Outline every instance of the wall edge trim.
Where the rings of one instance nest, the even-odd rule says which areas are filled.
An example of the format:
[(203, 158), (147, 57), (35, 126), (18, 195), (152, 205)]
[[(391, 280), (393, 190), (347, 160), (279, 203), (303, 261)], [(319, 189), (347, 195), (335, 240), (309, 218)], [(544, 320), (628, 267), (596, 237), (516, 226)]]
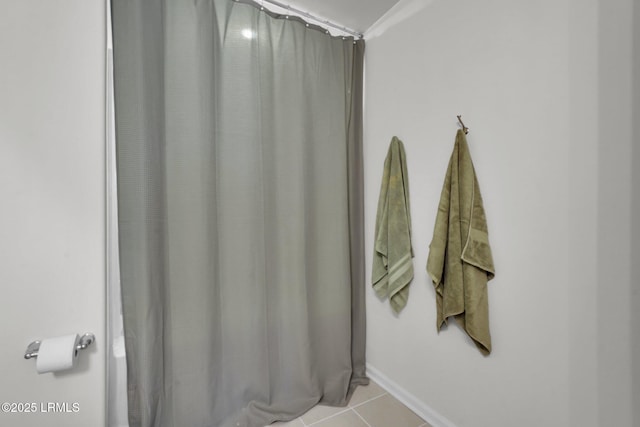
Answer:
[(391, 379), (373, 365), (367, 362), (366, 366), (367, 370), (367, 374), (371, 379), (377, 383), (390, 394), (434, 427), (457, 427), (456, 425), (427, 404), (421, 400)]

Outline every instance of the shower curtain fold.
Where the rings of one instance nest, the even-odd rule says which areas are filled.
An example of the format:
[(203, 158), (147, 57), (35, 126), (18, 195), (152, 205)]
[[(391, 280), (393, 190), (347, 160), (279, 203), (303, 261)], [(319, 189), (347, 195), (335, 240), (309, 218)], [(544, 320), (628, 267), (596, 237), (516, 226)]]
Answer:
[(317, 403), (344, 405), (355, 386), (368, 382), (365, 372), (365, 344), (362, 153), (362, 74), (364, 41), (329, 36), (296, 20), (279, 19), (249, 4), (227, 0), (112, 0), (119, 234), (123, 312), (127, 354), (129, 426), (184, 427), (261, 427), (274, 421), (293, 419)]

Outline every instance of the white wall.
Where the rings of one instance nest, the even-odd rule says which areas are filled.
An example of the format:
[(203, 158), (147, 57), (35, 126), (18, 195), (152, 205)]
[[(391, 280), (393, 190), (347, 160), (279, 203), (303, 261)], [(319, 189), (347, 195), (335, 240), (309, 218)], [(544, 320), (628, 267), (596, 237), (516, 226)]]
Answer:
[[(50, 413), (20, 414), (0, 412), (0, 425), (16, 427), (38, 425), (80, 427), (104, 425), (105, 272), (104, 251), (105, 242), (104, 223), (104, 81), (105, 5), (101, 0), (4, 0), (0, 17), (0, 193), (2, 200), (0, 215), (0, 325), (0, 402), (36, 402), (79, 403), (79, 413)], [(22, 359), (27, 345), (32, 340), (75, 332), (94, 332), (98, 341), (81, 355), (78, 368), (67, 373), (37, 375), (34, 361)]]
[[(382, 165), (392, 135), (402, 138), (407, 150), (412, 209), (415, 274), (407, 308), (396, 319), (387, 304), (368, 291), (368, 360), (372, 367), (391, 379), (409, 395), (458, 427), (598, 426), (611, 425), (631, 427), (631, 315), (630, 248), (631, 142), (631, 96), (630, 53), (632, 0), (617, 0), (615, 5), (595, 0), (491, 1), (403, 0), (367, 32), (365, 118), (366, 245), (371, 248)], [(456, 325), (436, 334), (434, 290), (426, 274), (425, 266), (444, 174), (453, 145), (457, 114), (461, 114), (470, 131), (468, 139), (483, 195), (497, 274), (489, 286), (493, 354), (484, 358)]]

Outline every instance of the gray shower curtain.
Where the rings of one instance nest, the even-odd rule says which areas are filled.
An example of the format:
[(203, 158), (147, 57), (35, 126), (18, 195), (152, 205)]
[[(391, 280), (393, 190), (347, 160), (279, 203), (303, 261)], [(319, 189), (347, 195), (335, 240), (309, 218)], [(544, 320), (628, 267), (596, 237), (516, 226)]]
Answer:
[(365, 382), (362, 149), (362, 82), (363, 42), (331, 36), (297, 19), (274, 16), (246, 1), (216, 0), (112, 0), (121, 279), (127, 356), (130, 426), (195, 427), (260, 427), (274, 421), (292, 419), (318, 403), (343, 406), (354, 387)]

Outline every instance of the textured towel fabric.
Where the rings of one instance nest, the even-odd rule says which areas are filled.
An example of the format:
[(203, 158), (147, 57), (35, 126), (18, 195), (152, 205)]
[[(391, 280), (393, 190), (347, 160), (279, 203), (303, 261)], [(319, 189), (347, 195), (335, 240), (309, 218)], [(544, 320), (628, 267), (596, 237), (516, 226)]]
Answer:
[(385, 161), (376, 220), (372, 280), (374, 290), (380, 298), (389, 298), (390, 304), (395, 313), (399, 313), (406, 305), (409, 291), (408, 287), (413, 277), (413, 252), (411, 244), (411, 226), (408, 179), (405, 153), (403, 144), (397, 137), (393, 137)]
[(454, 149), (450, 160), (443, 187), (427, 264), (427, 271), (431, 277), (436, 290), (437, 312), (437, 327), (439, 332), (450, 316), (454, 316), (484, 354), (491, 353), (491, 341), (489, 325), (487, 282), (494, 277), (494, 268), (488, 237), (486, 219), (478, 183), (470, 155), (464, 132), (458, 129)]

